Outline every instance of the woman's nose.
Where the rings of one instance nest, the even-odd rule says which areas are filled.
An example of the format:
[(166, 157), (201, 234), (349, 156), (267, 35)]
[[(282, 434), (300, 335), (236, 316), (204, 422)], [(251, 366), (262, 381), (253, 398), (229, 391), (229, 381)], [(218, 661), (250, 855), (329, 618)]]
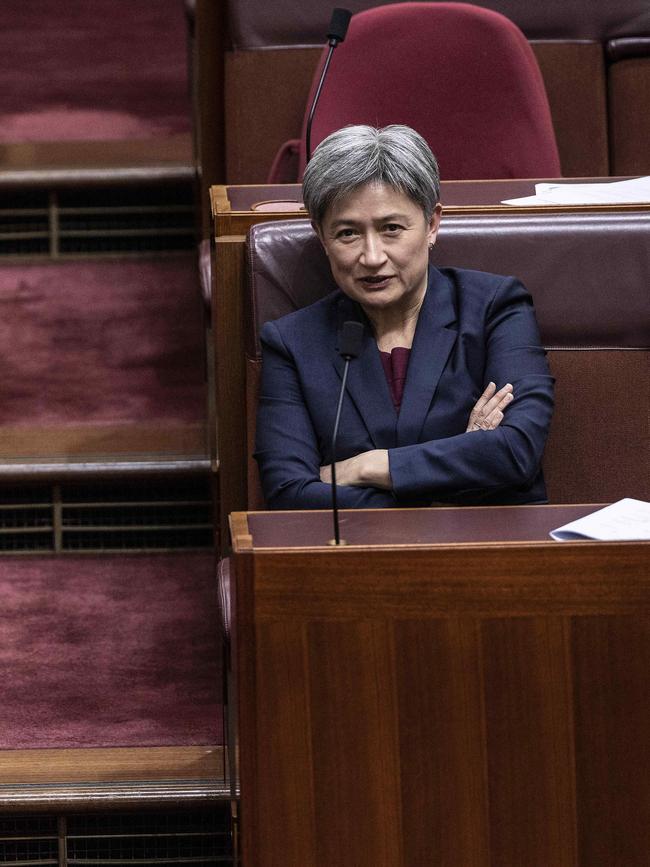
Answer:
[(365, 265), (369, 267), (375, 267), (385, 262), (386, 256), (381, 238), (378, 234), (370, 233), (365, 236), (362, 253), (362, 260)]

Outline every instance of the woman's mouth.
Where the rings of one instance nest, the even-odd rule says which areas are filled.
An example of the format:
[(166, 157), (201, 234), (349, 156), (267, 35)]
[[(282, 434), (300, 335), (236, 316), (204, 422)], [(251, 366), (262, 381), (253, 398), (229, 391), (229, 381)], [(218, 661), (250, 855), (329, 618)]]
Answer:
[(384, 288), (391, 279), (391, 275), (373, 275), (371, 276), (366, 276), (359, 278), (360, 282), (367, 288), (375, 289)]

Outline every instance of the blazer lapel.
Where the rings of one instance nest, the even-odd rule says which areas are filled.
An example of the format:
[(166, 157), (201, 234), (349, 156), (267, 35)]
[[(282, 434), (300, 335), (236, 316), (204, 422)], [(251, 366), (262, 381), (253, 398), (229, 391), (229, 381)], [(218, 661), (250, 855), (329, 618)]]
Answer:
[[(396, 444), (396, 432), (397, 414), (394, 407), (376, 343), (370, 324), (360, 306), (345, 296), (340, 299), (337, 314), (337, 336), (344, 321), (351, 320), (361, 321), (365, 325), (363, 344), (358, 358), (352, 360), (349, 367), (346, 390), (363, 420), (375, 448), (393, 448)], [(338, 345), (335, 345), (333, 362), (340, 377), (342, 377), (345, 363), (338, 353)]]
[(408, 367), (402, 402), (397, 424), (397, 446), (417, 443), (440, 378), (457, 337), (457, 331), (455, 327), (456, 315), (453, 302), (451, 285), (447, 278), (434, 268), (430, 267), (429, 284), (419, 315)]

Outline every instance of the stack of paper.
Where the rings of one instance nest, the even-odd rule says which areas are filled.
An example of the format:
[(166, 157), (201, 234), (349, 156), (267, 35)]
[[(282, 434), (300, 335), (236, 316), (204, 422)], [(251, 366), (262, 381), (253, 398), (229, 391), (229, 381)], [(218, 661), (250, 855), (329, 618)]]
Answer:
[(603, 183), (572, 184), (560, 183), (539, 183), (535, 185), (536, 195), (527, 197), (505, 200), (501, 204), (516, 205), (575, 205), (608, 204), (650, 203), (650, 176), (646, 176), (629, 180)]
[(630, 498), (626, 498), (550, 532), (551, 537), (560, 541), (583, 540), (587, 539), (609, 541), (650, 540), (650, 503)]

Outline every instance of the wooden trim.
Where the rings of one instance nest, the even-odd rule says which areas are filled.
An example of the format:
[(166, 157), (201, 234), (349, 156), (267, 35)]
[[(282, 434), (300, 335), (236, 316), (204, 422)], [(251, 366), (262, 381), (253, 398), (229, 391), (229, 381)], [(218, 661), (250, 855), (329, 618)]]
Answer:
[(229, 212), (232, 210), (230, 201), (228, 195), (228, 185), (214, 185), (210, 187), (209, 192), (212, 216), (215, 217), (219, 214), (224, 214)]
[[(555, 214), (614, 213), (644, 212), (650, 210), (650, 204), (631, 203), (627, 204), (555, 205), (513, 206), (499, 204), (487, 205), (443, 205), (443, 217), (488, 215), (511, 216), (529, 215), (536, 216)], [(305, 210), (293, 211), (264, 212), (244, 211), (240, 212), (232, 211), (225, 213), (219, 212), (215, 217), (215, 232), (217, 236), (224, 234), (245, 234), (251, 226), (270, 221), (297, 219), (307, 220), (309, 216)]]
[(240, 552), (253, 549), (253, 540), (248, 525), (248, 520), (247, 513), (239, 512), (233, 513), (229, 516), (230, 528), (233, 550)]
[(3, 461), (16, 460), (81, 459), (91, 457), (103, 459), (109, 456), (174, 456), (207, 458), (207, 434), (206, 425), (202, 423), (178, 425), (127, 424), (20, 426), (1, 426), (0, 431), (0, 455)]
[(58, 184), (66, 182), (70, 184), (108, 182), (148, 178), (151, 172), (154, 179), (163, 181), (192, 180), (192, 139), (188, 132), (167, 136), (140, 140), (132, 139), (105, 141), (92, 140), (2, 143), (2, 170), (0, 174), (0, 185), (19, 184), (31, 185), (50, 182)]
[(150, 806), (230, 798), (230, 787), (225, 778), (225, 749), (221, 746), (193, 746), (185, 747), (0, 750), (0, 810), (11, 811)]
[(0, 750), (0, 787), (8, 784), (61, 783), (101, 783), (142, 781), (146, 782), (161, 781), (215, 780), (224, 781), (224, 765), (223, 746), (189, 746), (184, 747), (160, 747)]
[[(650, 203), (638, 203), (571, 205), (542, 205), (514, 206), (497, 203), (460, 205), (443, 203), (443, 213), (444, 217), (457, 216), (496, 215), (501, 216), (563, 214), (644, 212), (650, 210)], [(293, 219), (309, 219), (305, 209), (293, 211), (273, 211), (233, 210), (228, 195), (229, 186), (213, 186), (210, 191), (215, 236), (245, 234), (251, 226), (264, 222)], [(258, 189), (268, 203), (269, 185), (236, 185), (240, 189)], [(493, 185), (499, 180), (478, 181), (473, 179), (467, 181), (453, 181), (454, 185), (469, 184), (476, 188), (483, 183)], [(278, 201), (285, 201), (287, 197), (286, 189), (287, 185), (278, 185)], [(590, 180), (585, 178), (561, 178), (561, 183), (584, 183)], [(535, 179), (530, 179), (531, 185), (535, 183)]]

